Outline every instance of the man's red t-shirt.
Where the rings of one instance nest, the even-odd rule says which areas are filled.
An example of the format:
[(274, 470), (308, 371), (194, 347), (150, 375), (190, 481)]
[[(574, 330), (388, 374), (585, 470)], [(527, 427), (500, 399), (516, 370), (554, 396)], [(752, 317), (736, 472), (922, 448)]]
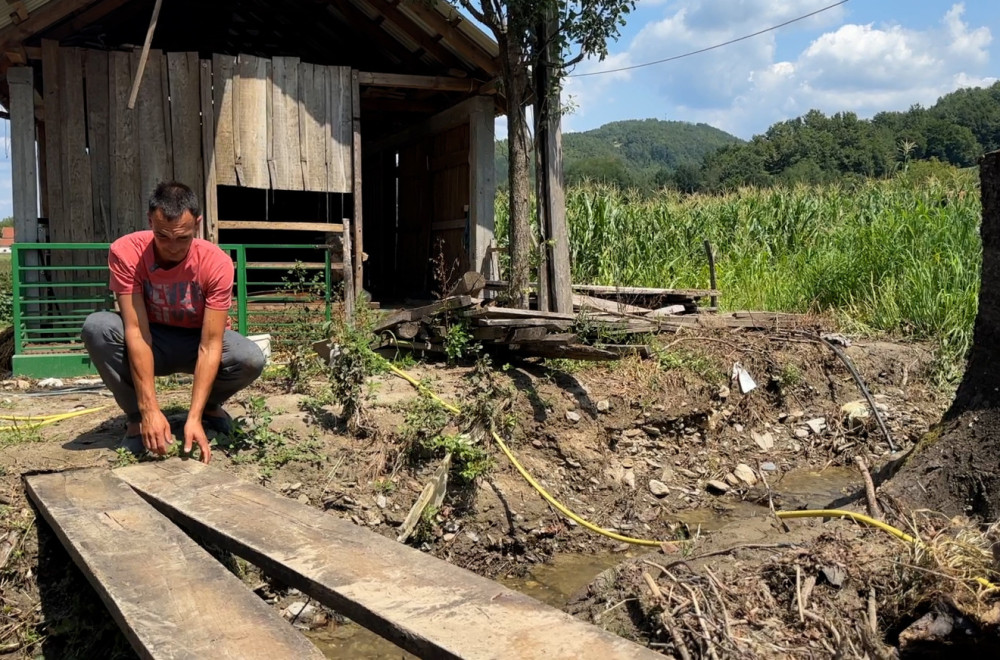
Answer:
[(186, 258), (180, 263), (168, 269), (156, 266), (152, 231), (146, 230), (125, 235), (112, 243), (109, 253), (110, 287), (116, 295), (142, 292), (149, 322), (185, 328), (201, 328), (205, 309), (230, 310), (234, 277), (234, 266), (231, 258), (216, 245), (206, 240), (195, 238)]

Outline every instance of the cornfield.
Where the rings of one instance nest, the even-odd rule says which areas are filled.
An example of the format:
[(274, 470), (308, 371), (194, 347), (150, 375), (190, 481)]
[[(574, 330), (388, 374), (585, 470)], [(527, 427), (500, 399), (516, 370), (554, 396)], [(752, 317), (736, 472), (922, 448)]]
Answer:
[[(978, 231), (981, 211), (976, 173), (947, 169), (941, 175), (917, 182), (904, 178), (820, 187), (749, 189), (723, 196), (684, 196), (666, 191), (650, 199), (599, 184), (568, 189), (567, 206), (574, 283), (682, 288), (708, 288), (709, 276), (704, 240), (710, 240), (716, 252), (721, 308), (832, 313), (848, 331), (909, 337), (939, 342), (945, 362), (958, 362), (970, 346), (978, 296), (982, 250)], [(497, 196), (497, 237), (504, 243), (508, 218), (505, 198)]]

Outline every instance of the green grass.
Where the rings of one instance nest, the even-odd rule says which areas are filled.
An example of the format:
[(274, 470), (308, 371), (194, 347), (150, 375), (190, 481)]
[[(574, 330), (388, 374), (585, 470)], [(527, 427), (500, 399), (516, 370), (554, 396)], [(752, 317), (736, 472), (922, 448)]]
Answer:
[[(721, 306), (727, 310), (747, 309), (798, 312), (832, 312), (848, 331), (910, 337), (938, 342), (944, 363), (958, 364), (969, 348), (977, 306), (982, 249), (979, 234), (981, 212), (977, 171), (941, 167), (915, 175), (848, 185), (744, 190), (723, 196), (685, 196), (666, 191), (650, 199), (609, 187), (594, 185), (568, 189), (567, 201), (574, 283), (707, 289), (709, 276), (703, 240), (711, 240), (716, 252)], [(497, 235), (504, 241), (508, 219), (504, 199), (497, 198)]]

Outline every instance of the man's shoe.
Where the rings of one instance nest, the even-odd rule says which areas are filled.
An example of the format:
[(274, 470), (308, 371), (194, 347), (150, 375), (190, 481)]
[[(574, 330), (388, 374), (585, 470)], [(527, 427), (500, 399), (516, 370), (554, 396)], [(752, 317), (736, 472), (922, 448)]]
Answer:
[(223, 410), (224, 416), (209, 416), (203, 414), (202, 419), (203, 428), (206, 433), (215, 432), (215, 443), (220, 446), (230, 446), (235, 440), (234, 436), (233, 419)]
[(142, 440), (142, 436), (138, 434), (136, 435), (125, 435), (118, 445), (119, 448), (122, 448), (127, 450), (137, 457), (144, 456), (147, 452)]

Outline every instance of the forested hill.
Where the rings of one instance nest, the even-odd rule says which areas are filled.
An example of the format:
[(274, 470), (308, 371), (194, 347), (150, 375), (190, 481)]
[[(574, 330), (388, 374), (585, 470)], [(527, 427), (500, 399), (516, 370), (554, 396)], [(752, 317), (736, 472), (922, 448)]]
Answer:
[(942, 97), (930, 108), (915, 106), (904, 112), (881, 112), (869, 120), (863, 120), (849, 112), (827, 116), (815, 110), (795, 119), (777, 123), (748, 142), (726, 147), (708, 157), (701, 168), (680, 167), (674, 176), (674, 185), (683, 190), (723, 190), (745, 185), (769, 186), (778, 183), (826, 183), (854, 177), (886, 177), (918, 161), (934, 160), (959, 167), (973, 166), (983, 154), (1000, 148), (1000, 86), (1000, 81), (987, 88), (962, 89)]
[[(587, 179), (611, 182), (623, 187), (659, 187), (669, 182), (674, 171), (679, 167), (699, 168), (707, 156), (725, 146), (741, 143), (738, 138), (711, 126), (686, 122), (645, 119), (613, 122), (586, 132), (565, 133), (563, 139), (566, 180), (571, 184)], [(497, 143), (496, 173), (499, 185), (505, 188), (507, 180), (507, 149), (506, 140)]]

